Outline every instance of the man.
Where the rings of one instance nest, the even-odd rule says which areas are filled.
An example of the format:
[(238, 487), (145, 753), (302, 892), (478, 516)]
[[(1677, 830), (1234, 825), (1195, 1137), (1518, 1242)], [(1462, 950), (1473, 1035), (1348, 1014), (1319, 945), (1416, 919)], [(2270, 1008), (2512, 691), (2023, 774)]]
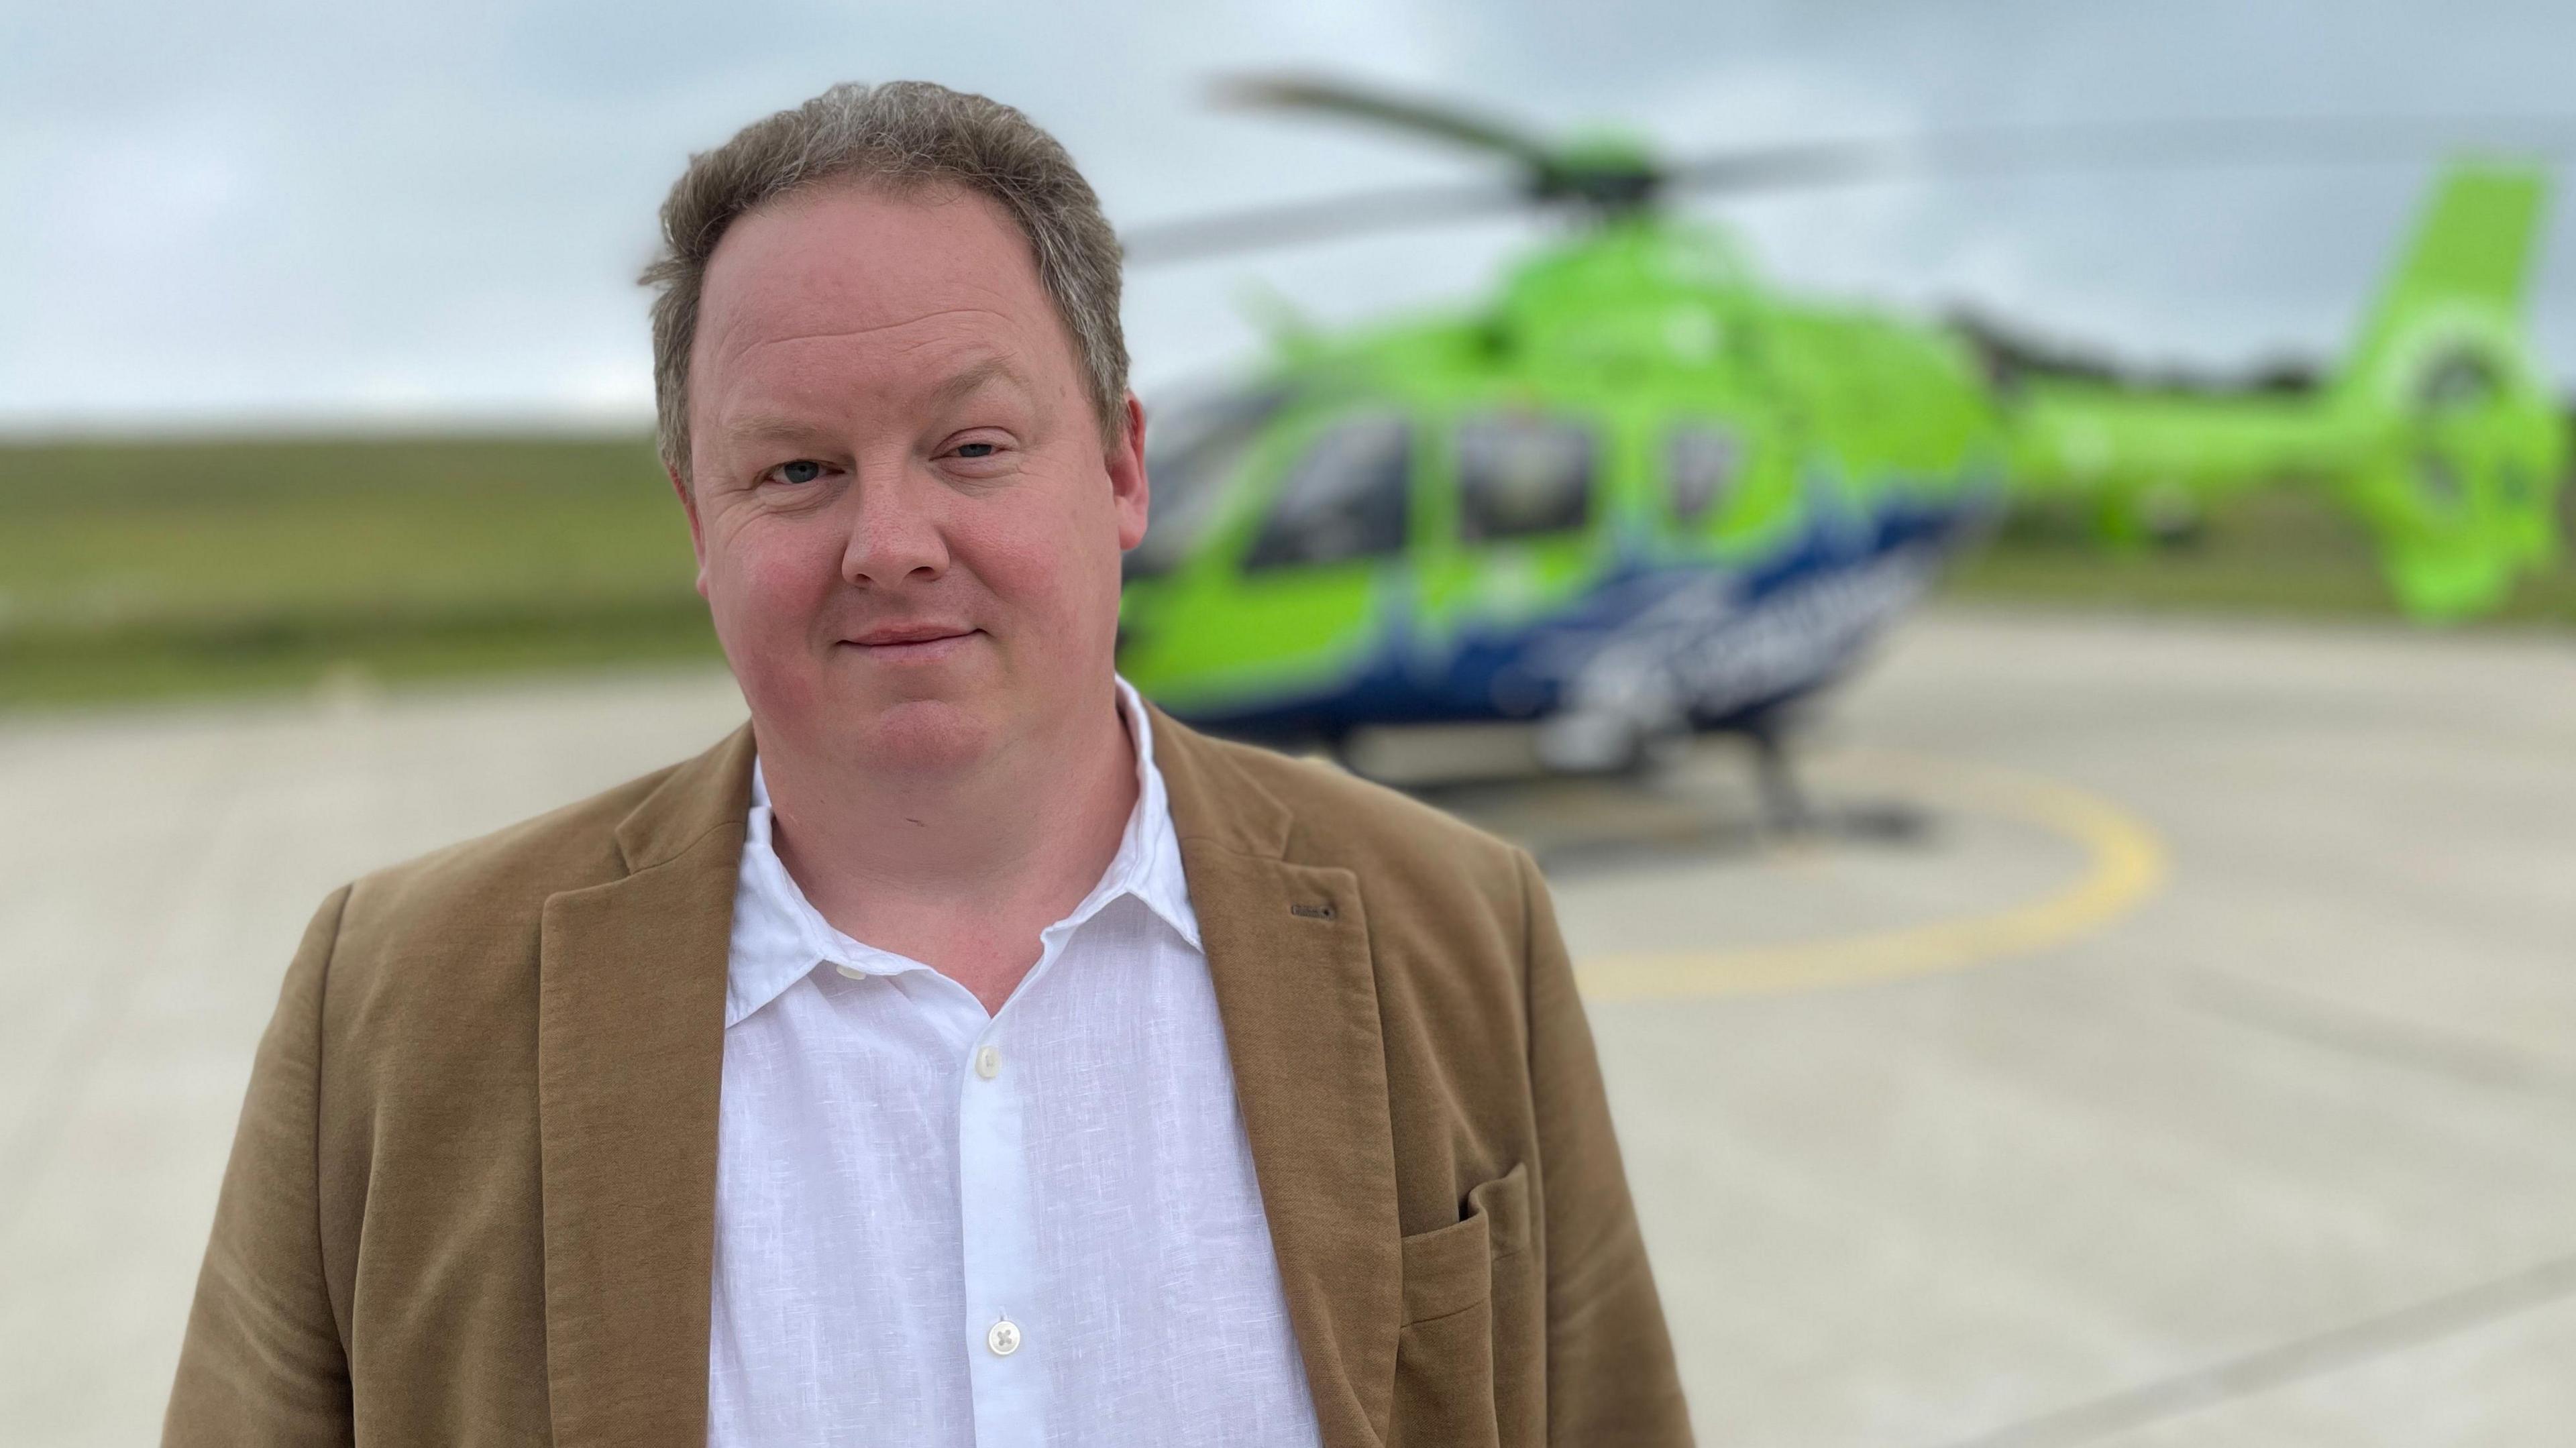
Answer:
[(1527, 856), (1330, 768), (1202, 739), (1139, 701), (1112, 672), (1120, 555), (1147, 527), (1142, 411), (1126, 388), (1116, 242), (1069, 157), (1013, 109), (927, 85), (837, 88), (694, 159), (666, 205), (654, 324), (663, 452), (750, 723), (699, 759), (343, 888), (308, 929), (258, 1057), (166, 1420), (168, 1443), (604, 1444), (1667, 1443), (1687, 1439), (1682, 1403), (1563, 947)]

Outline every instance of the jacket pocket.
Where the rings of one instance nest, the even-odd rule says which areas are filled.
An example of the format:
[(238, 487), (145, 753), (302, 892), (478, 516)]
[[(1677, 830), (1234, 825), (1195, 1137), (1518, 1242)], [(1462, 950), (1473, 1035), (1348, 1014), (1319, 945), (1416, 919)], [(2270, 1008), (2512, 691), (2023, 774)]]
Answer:
[[(1499, 1278), (1516, 1287), (1530, 1237), (1530, 1206), (1525, 1165), (1469, 1191), (1466, 1215), (1455, 1224), (1404, 1238), (1400, 1244), (1404, 1322), (1398, 1344), (1391, 1444), (1496, 1444), (1535, 1441), (1517, 1410), (1498, 1417), (1497, 1370), (1519, 1381), (1539, 1365), (1497, 1362), (1497, 1309), (1506, 1305), (1526, 1308), (1525, 1292), (1497, 1292)], [(1517, 1343), (1523, 1336), (1516, 1321), (1502, 1325), (1506, 1338)]]

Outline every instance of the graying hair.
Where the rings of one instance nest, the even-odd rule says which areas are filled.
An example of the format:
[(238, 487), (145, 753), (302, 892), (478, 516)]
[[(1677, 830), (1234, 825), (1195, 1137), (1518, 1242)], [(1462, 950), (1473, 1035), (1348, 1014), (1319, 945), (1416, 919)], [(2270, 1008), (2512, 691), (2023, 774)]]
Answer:
[(716, 149), (694, 155), (660, 210), (664, 250), (642, 274), (641, 284), (659, 289), (651, 307), (659, 444), (664, 465), (683, 481), (689, 477), (689, 366), (707, 263), (731, 224), (760, 206), (826, 181), (847, 180), (906, 188), (952, 184), (996, 201), (1027, 236), (1041, 282), (1072, 342), (1105, 442), (1124, 437), (1128, 360), (1120, 319), (1121, 251), (1097, 198), (1060, 143), (1013, 107), (928, 82), (906, 81), (876, 85), (844, 84), (746, 127)]

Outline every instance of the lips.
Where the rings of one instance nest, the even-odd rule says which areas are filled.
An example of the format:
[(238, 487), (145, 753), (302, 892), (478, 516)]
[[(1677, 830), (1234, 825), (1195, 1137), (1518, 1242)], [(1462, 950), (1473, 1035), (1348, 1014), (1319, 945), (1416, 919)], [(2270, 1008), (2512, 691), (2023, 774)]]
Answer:
[(878, 625), (846, 641), (863, 647), (876, 648), (923, 644), (964, 637), (975, 631), (971, 627), (960, 624), (924, 622)]
[(958, 655), (971, 646), (979, 631), (964, 624), (941, 622), (910, 622), (876, 625), (842, 642), (871, 666), (899, 668), (937, 665)]

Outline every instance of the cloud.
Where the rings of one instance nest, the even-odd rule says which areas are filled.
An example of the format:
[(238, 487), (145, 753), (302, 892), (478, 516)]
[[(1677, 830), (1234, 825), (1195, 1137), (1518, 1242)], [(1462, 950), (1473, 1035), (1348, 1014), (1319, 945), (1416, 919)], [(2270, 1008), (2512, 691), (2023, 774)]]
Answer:
[[(1751, 140), (1889, 133), (1984, 122), (2281, 114), (2557, 113), (2576, 17), (2544, 5), (2357, 2), (2326, 17), (2288, 0), (2171, 3), (1633, 4), (1575, 10), (1528, 0), (1329, 1), (1311, 6), (1097, 5), (978, 0), (938, 7), (762, 0), (744, 3), (159, 4), (21, 8), (0, 25), (0, 273), (14, 280), (0, 347), (0, 428), (282, 418), (646, 416), (650, 385), (637, 268), (651, 249), (653, 208), (687, 153), (836, 79), (924, 76), (1011, 99), (1067, 140), (1122, 224), (1367, 186), (1492, 175), (1479, 159), (1338, 124), (1208, 110), (1209, 76), (1263, 65), (1335, 69), (1428, 89), (1553, 129), (1602, 120), (1631, 126), (1678, 153)], [(1924, 311), (1958, 300), (2088, 342), (2207, 365), (2249, 365), (2282, 350), (2335, 351), (2397, 243), (2426, 172), (2401, 166), (1899, 185), (1715, 207), (1783, 286)], [(1506, 222), (1135, 275), (1128, 318), (1141, 379), (1167, 384), (1225, 366), (1262, 345), (1238, 300), (1248, 281), (1268, 286), (1330, 325), (1474, 298), (1534, 229)], [(2576, 228), (2558, 229), (2539, 333), (2562, 371), (2576, 376)]]

